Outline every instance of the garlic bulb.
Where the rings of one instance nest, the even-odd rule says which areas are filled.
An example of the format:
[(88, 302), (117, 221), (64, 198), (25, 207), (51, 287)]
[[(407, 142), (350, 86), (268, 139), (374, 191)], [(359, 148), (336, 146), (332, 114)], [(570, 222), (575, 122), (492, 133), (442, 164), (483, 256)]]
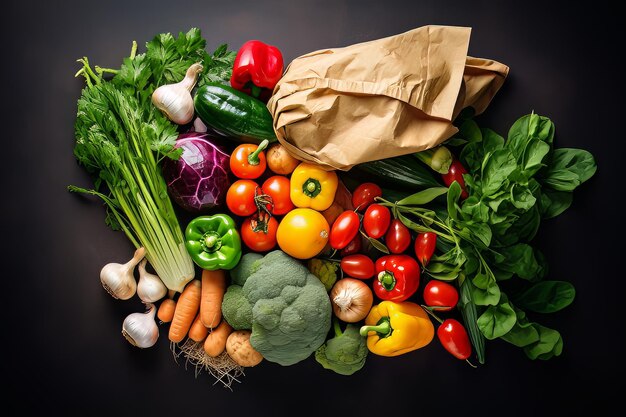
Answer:
[(137, 285), (134, 275), (134, 268), (141, 260), (145, 255), (145, 249), (142, 247), (135, 251), (132, 259), (125, 264), (113, 263), (109, 263), (104, 266), (100, 273), (100, 280), (105, 290), (116, 299), (126, 300), (132, 297), (136, 293)]
[(155, 344), (159, 336), (159, 331), (158, 326), (154, 318), (157, 310), (155, 304), (146, 304), (149, 309), (146, 313), (133, 313), (127, 316), (122, 325), (122, 335), (133, 345), (140, 348), (149, 348)]
[(145, 303), (153, 303), (163, 298), (167, 293), (167, 288), (158, 276), (150, 273), (146, 271), (145, 266), (148, 261), (144, 258), (139, 265), (139, 281), (137, 285), (137, 293), (140, 299)]
[(197, 81), (198, 75), (203, 69), (203, 65), (196, 63), (189, 67), (183, 80), (177, 83), (164, 85), (157, 88), (152, 95), (152, 101), (154, 105), (166, 115), (168, 119), (177, 124), (181, 125), (189, 123), (193, 119), (194, 113), (194, 104), (191, 92)]

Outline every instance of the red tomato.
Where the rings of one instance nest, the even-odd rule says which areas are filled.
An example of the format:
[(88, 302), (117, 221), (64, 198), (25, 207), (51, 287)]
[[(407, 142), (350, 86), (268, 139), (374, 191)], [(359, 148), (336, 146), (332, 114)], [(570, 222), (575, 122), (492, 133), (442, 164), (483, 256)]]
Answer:
[(283, 215), (290, 211), (295, 207), (290, 198), (290, 179), (281, 175), (275, 175), (268, 178), (262, 185), (262, 193), (271, 197), (273, 205), (271, 212), (274, 215)]
[(460, 197), (465, 200), (469, 195), (467, 191), (463, 174), (467, 174), (468, 172), (459, 160), (455, 159), (450, 166), (449, 170), (447, 174), (442, 174), (442, 178), (446, 186), (450, 186), (454, 181), (457, 181), (461, 187), (462, 192)]
[(359, 217), (353, 210), (346, 210), (337, 217), (331, 228), (329, 239), (330, 246), (334, 249), (342, 249), (348, 245), (352, 241), (359, 231), (360, 223)]
[(374, 202), (376, 197), (382, 197), (382, 189), (377, 185), (373, 183), (362, 183), (353, 191), (352, 196), (352, 204), (355, 209), (360, 212), (365, 211), (368, 206)]
[(450, 353), (458, 359), (465, 360), (469, 358), (472, 352), (471, 342), (463, 325), (457, 320), (449, 318), (449, 319), (444, 320), (437, 330), (437, 335), (443, 347)]
[(226, 197), (226, 202), (227, 206), (232, 213), (238, 216), (247, 216), (251, 215), (257, 211), (257, 207), (255, 198), (257, 194), (258, 185), (255, 181), (244, 179), (240, 179), (233, 183), (228, 190)]
[(360, 233), (357, 233), (347, 246), (344, 247), (340, 252), (340, 256), (343, 257), (356, 254), (360, 252), (362, 247), (361, 237)]
[(436, 307), (436, 311), (449, 311), (457, 305), (459, 298), (458, 290), (453, 285), (437, 280), (431, 280), (425, 286), (423, 295), (424, 301), (427, 306)]
[(373, 260), (367, 256), (362, 254), (357, 254), (344, 257), (340, 263), (340, 267), (347, 276), (360, 279), (368, 279), (374, 276), (375, 272), (375, 266)]
[(396, 254), (403, 253), (409, 246), (411, 242), (411, 235), (409, 229), (398, 219), (392, 220), (389, 228), (385, 236), (385, 243), (390, 252)]
[(372, 238), (377, 239), (385, 235), (390, 224), (391, 220), (391, 214), (389, 208), (375, 203), (368, 206), (363, 218), (363, 227), (368, 236)]
[(262, 220), (259, 220), (259, 216), (255, 215), (247, 218), (243, 221), (241, 228), (241, 236), (243, 241), (247, 247), (256, 252), (263, 252), (271, 250), (275, 247), (277, 242), (276, 236), (278, 225), (278, 221), (273, 217), (266, 214), (261, 215)]
[(261, 147), (255, 144), (241, 144), (232, 152), (229, 163), (231, 171), (236, 177), (244, 179), (255, 179), (261, 176), (264, 172), (267, 166), (265, 153), (263, 151), (267, 145), (265, 141), (265, 145)]
[(428, 264), (431, 258), (435, 251), (436, 247), (437, 235), (432, 232), (426, 232), (424, 233), (419, 233), (415, 240), (414, 248), (416, 256), (424, 268)]

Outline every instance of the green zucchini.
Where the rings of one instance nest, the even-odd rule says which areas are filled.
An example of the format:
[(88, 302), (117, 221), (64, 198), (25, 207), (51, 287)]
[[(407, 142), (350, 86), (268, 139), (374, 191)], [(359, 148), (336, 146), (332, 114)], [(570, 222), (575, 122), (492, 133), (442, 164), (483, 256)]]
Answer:
[(418, 159), (411, 155), (405, 155), (396, 157), (367, 162), (355, 166), (346, 174), (361, 181), (368, 181), (378, 183), (382, 186), (387, 186), (399, 190), (403, 190), (414, 192), (420, 189), (441, 186), (442, 184), (433, 176), (433, 171), (423, 165)]
[(273, 142), (277, 140), (273, 127), (273, 119), (265, 104), (259, 100), (224, 84), (216, 83), (208, 83), (197, 89), (194, 98), (194, 106), (196, 114), (206, 125), (223, 134), (247, 142), (259, 143), (264, 140)]

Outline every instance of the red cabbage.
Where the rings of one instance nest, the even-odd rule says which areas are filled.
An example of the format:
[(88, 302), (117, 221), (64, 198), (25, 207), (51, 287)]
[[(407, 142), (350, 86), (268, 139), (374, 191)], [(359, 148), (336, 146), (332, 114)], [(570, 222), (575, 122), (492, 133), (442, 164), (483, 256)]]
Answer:
[(204, 133), (184, 133), (179, 136), (175, 146), (183, 148), (183, 152), (179, 160), (165, 159), (162, 166), (163, 175), (167, 184), (168, 191), (173, 200), (184, 209), (191, 212), (202, 212), (224, 204), (227, 191), (231, 183), (229, 176), (229, 155), (224, 147), (219, 144), (221, 139), (213, 137)]

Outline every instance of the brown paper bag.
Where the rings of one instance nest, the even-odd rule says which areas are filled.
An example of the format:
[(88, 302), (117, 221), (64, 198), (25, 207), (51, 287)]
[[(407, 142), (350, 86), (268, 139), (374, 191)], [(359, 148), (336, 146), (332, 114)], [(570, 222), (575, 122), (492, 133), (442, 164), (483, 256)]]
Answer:
[(316, 51), (297, 58), (290, 63), (267, 105), (273, 116), (275, 130), (279, 140), (293, 156), (299, 159), (320, 164), (326, 168), (346, 170), (359, 163), (421, 151), (438, 145), (458, 131), (451, 123), (462, 109), (469, 106), (474, 107), (477, 114), (483, 112), (508, 75), (508, 67), (498, 62), (467, 56), (471, 28), (442, 26), (425, 26), (394, 36), (341, 48)]

